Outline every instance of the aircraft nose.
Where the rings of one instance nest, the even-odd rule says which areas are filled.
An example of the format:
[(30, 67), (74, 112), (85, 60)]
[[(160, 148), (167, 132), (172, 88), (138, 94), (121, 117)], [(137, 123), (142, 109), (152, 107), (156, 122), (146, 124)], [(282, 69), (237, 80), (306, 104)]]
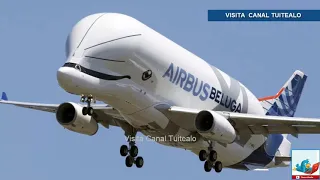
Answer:
[(66, 67), (60, 67), (57, 72), (57, 79), (60, 86), (61, 87), (66, 90), (68, 90), (70, 85), (72, 84), (72, 78), (69, 71), (70, 68)]

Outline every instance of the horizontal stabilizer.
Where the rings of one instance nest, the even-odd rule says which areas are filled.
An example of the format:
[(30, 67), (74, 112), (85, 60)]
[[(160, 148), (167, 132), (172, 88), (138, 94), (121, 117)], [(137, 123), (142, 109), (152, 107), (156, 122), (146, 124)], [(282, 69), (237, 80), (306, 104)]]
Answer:
[(269, 171), (269, 169), (255, 169), (252, 171)]
[(290, 162), (291, 161), (291, 157), (289, 156), (276, 156), (275, 159), (276, 164), (279, 164), (283, 162)]
[(268, 171), (268, 169), (263, 166), (259, 166), (247, 164), (245, 165), (249, 170), (254, 171)]

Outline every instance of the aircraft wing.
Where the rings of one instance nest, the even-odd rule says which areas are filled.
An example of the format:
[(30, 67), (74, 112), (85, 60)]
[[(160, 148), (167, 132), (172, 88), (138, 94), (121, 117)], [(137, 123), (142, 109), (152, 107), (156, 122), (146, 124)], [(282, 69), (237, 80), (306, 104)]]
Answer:
[[(271, 116), (250, 114), (216, 111), (218, 113), (219, 113), (227, 119), (235, 122), (235, 129), (239, 132), (243, 133), (256, 134), (315, 134), (320, 133), (320, 119), (314, 118), (287, 117), (279, 116)], [(195, 131), (194, 124), (194, 120), (196, 116), (201, 110), (192, 109), (173, 106), (167, 110), (171, 113), (172, 117), (182, 119), (186, 122), (184, 123), (189, 125), (185, 128), (192, 131)], [(175, 122), (179, 125), (181, 123)], [(185, 121), (189, 121), (188, 123)]]
[(60, 104), (48, 104), (32, 103), (24, 102), (10, 101), (2, 100), (1, 98), (0, 103), (3, 104), (9, 104), (21, 107), (32, 109), (38, 110), (42, 111), (51, 112), (55, 113), (59, 105)]
[[(108, 128), (109, 125), (118, 126), (117, 120), (118, 121), (123, 121), (123, 118), (116, 109), (108, 105), (102, 104), (94, 104), (90, 106), (93, 108), (96, 115), (94, 118), (99, 121), (102, 125)], [(5, 92), (3, 92), (1, 97), (0, 104), (8, 104), (31, 109), (47, 112), (56, 113), (57, 110), (60, 104), (53, 104), (33, 103), (27, 102), (9, 101)]]
[(258, 115), (238, 113), (222, 113), (227, 115), (228, 119), (232, 120), (237, 123), (236, 128), (240, 131), (249, 130), (253, 134), (315, 134), (320, 133), (320, 119), (314, 118), (289, 117), (277, 116), (272, 116)]

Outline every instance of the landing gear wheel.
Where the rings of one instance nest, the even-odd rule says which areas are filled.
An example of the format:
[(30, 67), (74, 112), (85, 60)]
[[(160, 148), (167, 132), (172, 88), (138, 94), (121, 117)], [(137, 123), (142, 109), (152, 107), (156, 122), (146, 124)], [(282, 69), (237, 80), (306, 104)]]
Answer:
[(95, 103), (96, 102), (94, 97), (91, 95), (86, 96), (82, 94), (80, 100), (82, 102), (86, 102), (87, 104), (87, 106), (82, 109), (82, 113), (83, 115), (87, 115), (92, 116), (94, 112), (92, 106), (91, 108), (91, 103)]
[(135, 163), (137, 168), (141, 168), (143, 166), (144, 162), (143, 158), (139, 156), (139, 157), (136, 158)]
[(86, 113), (90, 116), (94, 115), (93, 114), (93, 112), (94, 112), (92, 107), (86, 108), (88, 109), (87, 112), (89, 113)]
[(199, 153), (199, 157), (200, 161), (205, 161), (207, 158), (207, 152), (205, 150), (201, 150)]
[(221, 172), (223, 167), (221, 162), (219, 161), (217, 161), (214, 166), (214, 168), (217, 173)]
[(211, 150), (209, 154), (209, 159), (211, 162), (215, 162), (217, 159), (217, 152), (215, 150)]
[(138, 131), (138, 130), (133, 127), (130, 125), (128, 126), (126, 126), (122, 127), (125, 132), (125, 137), (126, 135), (129, 146), (123, 145), (120, 148), (120, 152), (121, 156), (125, 156), (127, 155), (125, 162), (127, 167), (130, 167), (134, 164), (132, 163), (136, 164), (137, 169), (138, 168), (140, 168), (143, 166), (144, 162), (143, 158), (140, 156), (138, 156), (138, 148), (135, 144), (135, 138)]
[(204, 165), (204, 169), (206, 172), (210, 172), (212, 168), (211, 163), (209, 161), (205, 161)]
[(135, 157), (138, 155), (138, 147), (134, 145), (132, 145), (130, 149), (130, 156)]
[(129, 151), (127, 146), (126, 145), (122, 145), (120, 148), (120, 152), (121, 156), (127, 156), (128, 155), (128, 151)]
[(83, 107), (82, 109), (82, 113), (83, 115), (87, 115), (88, 113), (88, 108), (87, 107)]
[(130, 156), (127, 156), (125, 160), (126, 166), (128, 167), (132, 167), (132, 166), (134, 162), (134, 158)]

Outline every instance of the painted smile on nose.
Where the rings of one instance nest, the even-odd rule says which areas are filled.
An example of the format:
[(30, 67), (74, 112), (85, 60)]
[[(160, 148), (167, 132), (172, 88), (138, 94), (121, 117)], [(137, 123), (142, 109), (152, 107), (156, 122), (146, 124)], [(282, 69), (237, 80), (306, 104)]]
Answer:
[(127, 75), (121, 76), (117, 76), (101, 73), (84, 67), (78, 64), (68, 62), (63, 65), (63, 67), (71, 67), (76, 69), (86, 74), (100, 79), (107, 80), (116, 80), (127, 79), (131, 79), (131, 76)]

